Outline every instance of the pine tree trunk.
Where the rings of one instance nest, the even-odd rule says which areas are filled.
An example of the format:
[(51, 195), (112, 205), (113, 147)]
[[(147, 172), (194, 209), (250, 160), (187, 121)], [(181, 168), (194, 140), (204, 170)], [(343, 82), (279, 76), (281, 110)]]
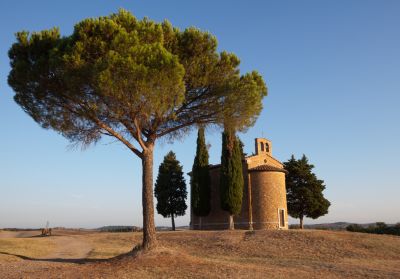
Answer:
[(229, 215), (229, 230), (234, 230), (234, 222), (233, 215)]
[(172, 230), (175, 231), (175, 225), (174, 214), (171, 214), (172, 226)]
[(300, 216), (300, 229), (304, 229), (303, 218), (303, 216)]
[(158, 245), (157, 244), (156, 233), (154, 221), (154, 214), (153, 191), (153, 152), (154, 144), (150, 144), (147, 149), (143, 151), (142, 166), (143, 170), (142, 177), (142, 197), (143, 219), (143, 250), (150, 250)]

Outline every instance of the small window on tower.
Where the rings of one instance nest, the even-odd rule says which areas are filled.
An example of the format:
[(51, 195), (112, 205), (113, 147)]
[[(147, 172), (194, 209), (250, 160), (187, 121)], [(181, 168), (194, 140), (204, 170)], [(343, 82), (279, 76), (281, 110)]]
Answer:
[(261, 142), (260, 145), (261, 146), (260, 149), (263, 153), (264, 149), (264, 143)]
[(279, 216), (278, 216), (279, 218), (279, 227), (281, 228), (285, 227), (285, 211), (284, 209), (280, 209), (278, 210), (279, 214), (278, 212)]
[(265, 146), (266, 152), (269, 152), (269, 146), (266, 142)]

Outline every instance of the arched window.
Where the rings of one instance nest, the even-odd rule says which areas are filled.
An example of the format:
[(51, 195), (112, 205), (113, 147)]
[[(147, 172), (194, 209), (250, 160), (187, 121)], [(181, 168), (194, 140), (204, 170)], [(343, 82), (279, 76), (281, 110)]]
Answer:
[(265, 146), (266, 152), (267, 152), (271, 151), (269, 150), (269, 146), (266, 142)]
[(260, 144), (260, 149), (262, 153), (264, 150), (264, 144), (262, 141)]

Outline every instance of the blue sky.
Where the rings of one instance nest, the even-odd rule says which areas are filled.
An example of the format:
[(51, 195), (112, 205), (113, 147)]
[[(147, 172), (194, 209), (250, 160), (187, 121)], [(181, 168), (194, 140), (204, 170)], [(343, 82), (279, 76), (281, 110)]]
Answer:
[[(141, 161), (120, 144), (107, 139), (84, 151), (68, 148), (68, 141), (53, 131), (42, 129), (12, 101), (13, 93), (7, 82), (9, 63), (7, 52), (14, 40), (14, 33), (21, 30), (36, 31), (58, 26), (64, 35), (70, 35), (75, 23), (85, 18), (108, 15), (123, 7), (139, 18), (146, 16), (156, 21), (169, 20), (181, 29), (192, 26), (209, 31), (218, 38), (219, 49), (234, 52), (241, 58), (241, 72), (257, 70), (264, 76), (270, 93), (264, 100), (264, 109), (255, 126), (241, 136), (247, 153), (252, 153), (254, 138), (264, 136), (273, 141), (273, 155), (283, 162), (293, 154), (298, 157), (305, 153), (314, 165), (316, 174), (327, 183), (325, 194), (332, 204), (328, 215), (308, 222), (400, 222), (400, 183), (396, 175), (400, 168), (400, 125), (400, 96), (400, 1), (394, 1), (212, 1), (16, 1), (0, 1), (0, 172), (0, 227), (39, 227), (50, 221), (51, 226), (94, 227), (105, 225), (141, 225)], [(195, 132), (172, 144), (161, 141), (156, 146), (155, 171), (168, 150), (174, 150), (187, 173), (191, 169), (195, 150)], [(207, 141), (211, 144), (210, 163), (218, 163), (220, 159), (220, 131), (207, 131)], [(170, 220), (156, 215), (156, 225), (170, 225)], [(190, 219), (186, 216), (177, 218), (177, 225), (187, 225)]]

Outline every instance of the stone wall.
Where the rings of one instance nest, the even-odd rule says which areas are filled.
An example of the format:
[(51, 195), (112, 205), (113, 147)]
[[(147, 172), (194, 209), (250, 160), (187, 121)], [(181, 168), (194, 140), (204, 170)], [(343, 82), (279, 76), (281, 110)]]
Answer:
[[(252, 205), (252, 217), (254, 229), (287, 229), (288, 227), (285, 179), (285, 173), (277, 171), (249, 171), (250, 176)], [(229, 226), (229, 214), (220, 208), (219, 175), (219, 167), (210, 168), (211, 182), (211, 210), (209, 215), (201, 218), (192, 214), (191, 219), (191, 225), (192, 229), (212, 230), (227, 229)], [(240, 229), (249, 229), (250, 225), (249, 212), (248, 179), (247, 167), (244, 166), (243, 172), (245, 183), (244, 182), (242, 209), (239, 215), (234, 217), (235, 228)], [(283, 227), (279, 225), (279, 209), (284, 209), (285, 223)]]
[[(281, 172), (267, 171), (252, 171), (251, 174), (252, 196), (253, 228), (256, 229), (280, 229), (278, 228), (287, 229), (288, 228), (286, 195), (285, 182), (285, 173)], [(279, 209), (284, 209), (285, 220), (285, 225), (280, 228), (279, 221)]]

